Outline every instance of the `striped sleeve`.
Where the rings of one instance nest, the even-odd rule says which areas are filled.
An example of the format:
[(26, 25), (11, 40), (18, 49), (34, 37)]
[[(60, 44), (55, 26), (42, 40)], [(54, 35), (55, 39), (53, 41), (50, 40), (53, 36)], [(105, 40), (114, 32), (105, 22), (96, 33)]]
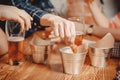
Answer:
[(12, 5), (13, 5), (21, 9), (23, 9), (33, 17), (35, 22), (39, 25), (41, 17), (45, 14), (47, 14), (47, 12), (42, 10), (42, 9), (39, 8), (35, 6), (31, 5), (31, 3), (29, 3), (29, 0), (10, 0)]

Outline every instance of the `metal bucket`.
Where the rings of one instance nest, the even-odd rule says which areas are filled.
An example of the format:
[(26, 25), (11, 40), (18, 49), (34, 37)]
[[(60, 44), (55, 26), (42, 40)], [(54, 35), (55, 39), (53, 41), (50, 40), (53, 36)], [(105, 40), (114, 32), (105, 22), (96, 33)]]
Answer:
[(89, 55), (91, 62), (92, 67), (93, 66), (102, 68), (107, 66), (107, 63), (110, 57), (110, 52), (111, 48), (97, 48), (93, 46), (91, 45), (93, 44), (89, 45)]
[(82, 69), (82, 67), (84, 63), (87, 51), (81, 53), (77, 53), (75, 54), (71, 52), (71, 48), (69, 47), (64, 47), (60, 49), (62, 61), (64, 73), (71, 74), (80, 74)]
[(41, 40), (40, 38), (40, 40), (35, 42), (34, 38), (33, 40), (30, 41), (30, 42), (32, 53), (33, 62), (35, 63), (39, 63), (46, 64), (48, 59), (48, 54), (50, 51), (49, 50), (51, 49), (49, 49), (53, 43), (50, 43), (52, 42), (45, 40)]

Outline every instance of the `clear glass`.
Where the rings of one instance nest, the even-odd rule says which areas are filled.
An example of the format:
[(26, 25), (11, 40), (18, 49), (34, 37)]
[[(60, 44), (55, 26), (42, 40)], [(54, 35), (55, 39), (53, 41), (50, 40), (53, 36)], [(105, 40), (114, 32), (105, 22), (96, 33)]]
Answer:
[[(81, 10), (79, 16), (73, 16), (68, 18), (68, 20), (69, 20), (75, 23), (76, 35), (75, 42), (74, 43), (78, 46), (80, 46), (82, 43), (83, 37), (85, 33), (85, 27), (84, 29), (85, 25), (85, 9), (84, 11), (85, 7), (85, 3), (84, 0), (81, 0), (79, 4), (80, 10)], [(68, 43), (67, 39), (65, 43), (68, 45), (69, 45), (69, 41)], [(78, 33), (79, 33), (79, 34), (78, 35)], [(81, 33), (82, 33), (82, 34), (81, 35)]]
[(19, 24), (19, 23), (12, 21), (6, 21), (5, 30), (7, 36), (8, 44), (8, 48), (9, 46), (8, 52), (9, 60), (8, 61), (10, 65), (17, 65), (21, 64), (21, 63), (23, 60), (23, 43), (25, 35), (25, 31), (21, 32), (20, 29), (21, 28)]
[[(85, 25), (85, 18), (86, 14), (85, 9), (85, 4), (84, 0), (80, 0), (80, 3), (78, 3), (79, 5), (79, 10), (80, 8), (79, 12), (80, 10), (79, 15), (74, 14), (76, 15), (74, 16), (72, 16), (67, 19), (74, 22), (75, 22), (76, 28), (77, 31), (82, 30), (78, 28), (86, 26)], [(77, 24), (80, 23), (82, 24)], [(73, 11), (73, 13), (74, 13), (74, 12)]]

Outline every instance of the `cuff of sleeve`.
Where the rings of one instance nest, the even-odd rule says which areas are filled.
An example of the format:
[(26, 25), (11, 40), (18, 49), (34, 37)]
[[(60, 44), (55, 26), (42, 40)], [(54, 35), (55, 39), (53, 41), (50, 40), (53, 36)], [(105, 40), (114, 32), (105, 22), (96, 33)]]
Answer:
[(43, 15), (47, 14), (47, 12), (40, 10), (38, 10), (34, 12), (32, 16), (34, 18), (33, 22), (34, 24), (33, 25), (37, 27), (38, 27), (42, 26), (40, 24), (40, 20)]

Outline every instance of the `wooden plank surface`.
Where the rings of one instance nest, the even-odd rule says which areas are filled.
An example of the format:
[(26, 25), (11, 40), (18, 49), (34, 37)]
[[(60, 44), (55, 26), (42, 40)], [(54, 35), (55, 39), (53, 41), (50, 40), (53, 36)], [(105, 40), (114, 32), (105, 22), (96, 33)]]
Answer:
[[(11, 66), (8, 64), (7, 63), (8, 56), (6, 55), (0, 58), (0, 80), (111, 80), (115, 77), (116, 69), (118, 62), (118, 61), (114, 59), (110, 59), (108, 62), (108, 66), (104, 68), (97, 68), (90, 65), (90, 60), (88, 56), (87, 54), (87, 56), (85, 60), (85, 61), (81, 74), (77, 75), (71, 75), (63, 73), (63, 68), (61, 62), (61, 57), (58, 49), (55, 49), (57, 50), (51, 52), (48, 57), (50, 58), (47, 60), (47, 64), (36, 64), (31, 60), (31, 56), (25, 60), (23, 64), (18, 66)], [(60, 48), (60, 43), (59, 46)]]
[(0, 59), (0, 80), (112, 80), (114, 78), (116, 71), (117, 60), (111, 59), (109, 60), (108, 65), (106, 68), (97, 68), (90, 65), (89, 57), (87, 55), (85, 63), (82, 70), (82, 73), (78, 75), (70, 75), (63, 73), (63, 69), (61, 64), (61, 60), (59, 56), (61, 55), (57, 54), (52, 54), (51, 57), (51, 61), (50, 59), (49, 64), (45, 65), (41, 64), (36, 64), (32, 62), (28, 61), (25, 61), (22, 65), (18, 66), (11, 66), (8, 64), (7, 64), (5, 59), (4, 58), (4, 57)]

